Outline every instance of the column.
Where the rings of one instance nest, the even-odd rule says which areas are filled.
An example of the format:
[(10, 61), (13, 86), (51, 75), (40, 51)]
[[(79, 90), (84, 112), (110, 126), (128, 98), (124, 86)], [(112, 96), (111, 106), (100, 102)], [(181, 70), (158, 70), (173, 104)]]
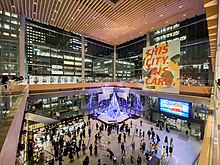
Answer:
[(81, 55), (82, 61), (82, 69), (81, 76), (82, 82), (85, 82), (85, 39), (84, 35), (82, 35), (81, 39), (81, 43), (82, 47), (81, 45), (82, 49)]
[(216, 53), (215, 64), (215, 71), (214, 80), (218, 80), (220, 77), (220, 47), (217, 47)]
[(146, 47), (149, 47), (150, 45), (150, 32), (147, 32), (146, 35)]
[(27, 78), (27, 76), (25, 72), (26, 68), (26, 64), (27, 64), (25, 56), (25, 15), (22, 14), (20, 15), (21, 19), (20, 27), (19, 38), (19, 72), (20, 76), (24, 76), (22, 77)]
[(116, 46), (114, 46), (114, 54), (113, 67), (113, 82), (117, 81), (116, 80)]

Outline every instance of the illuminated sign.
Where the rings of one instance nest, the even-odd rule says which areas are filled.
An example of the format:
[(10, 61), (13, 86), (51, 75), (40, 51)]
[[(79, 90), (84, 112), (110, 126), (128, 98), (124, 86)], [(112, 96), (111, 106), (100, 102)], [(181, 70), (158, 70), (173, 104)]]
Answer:
[(163, 99), (161, 98), (159, 102), (159, 105), (160, 111), (168, 113), (179, 116), (188, 118), (189, 117), (190, 109), (190, 103), (177, 101), (167, 99)]

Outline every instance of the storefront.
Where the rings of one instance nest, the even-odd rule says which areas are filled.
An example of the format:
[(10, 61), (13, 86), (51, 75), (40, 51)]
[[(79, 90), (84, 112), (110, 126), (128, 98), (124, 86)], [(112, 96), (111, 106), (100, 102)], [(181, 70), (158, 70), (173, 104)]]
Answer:
[[(162, 125), (165, 130), (166, 125), (167, 125), (169, 129), (178, 131), (183, 132), (194, 137), (198, 139), (198, 140), (203, 139), (204, 134), (205, 122), (205, 118), (196, 118), (195, 113), (195, 105), (191, 103), (183, 102), (175, 100), (172, 100), (160, 98), (157, 102), (158, 102), (157, 106), (153, 108), (151, 106), (150, 115), (150, 121), (157, 123), (157, 126)], [(197, 108), (197, 112), (199, 111)]]

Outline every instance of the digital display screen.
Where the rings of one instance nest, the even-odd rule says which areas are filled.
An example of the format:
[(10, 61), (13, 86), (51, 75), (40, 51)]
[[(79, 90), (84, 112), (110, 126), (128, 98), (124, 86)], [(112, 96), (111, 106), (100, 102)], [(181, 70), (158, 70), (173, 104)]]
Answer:
[(161, 97), (160, 102), (160, 111), (168, 113), (179, 116), (188, 118), (189, 117), (190, 109), (190, 103), (177, 101), (165, 99), (162, 99)]

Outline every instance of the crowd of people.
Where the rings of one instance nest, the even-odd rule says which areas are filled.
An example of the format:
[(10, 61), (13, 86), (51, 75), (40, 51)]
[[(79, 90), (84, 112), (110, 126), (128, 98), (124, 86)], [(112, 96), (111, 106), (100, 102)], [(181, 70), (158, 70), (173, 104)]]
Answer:
[[(64, 157), (69, 157), (69, 161), (72, 162), (82, 156), (86, 156), (85, 157), (82, 163), (84, 165), (89, 165), (91, 155), (97, 156), (101, 154), (100, 147), (101, 144), (106, 142), (102, 141), (103, 131), (106, 131), (107, 136), (110, 136), (112, 134), (117, 134), (119, 146), (120, 146), (119, 151), (121, 148), (121, 158), (122, 159), (118, 160), (118, 154), (117, 157), (111, 147), (110, 143), (114, 143), (114, 141), (108, 141), (109, 144), (106, 150), (106, 154), (109, 158), (116, 165), (119, 161), (121, 164), (125, 164), (125, 161), (130, 161), (133, 165), (136, 161), (137, 165), (141, 165), (142, 161), (149, 161), (154, 156), (158, 156), (158, 145), (161, 141), (161, 139), (152, 126), (148, 131), (143, 127), (143, 123), (141, 120), (138, 128), (136, 124), (134, 127), (131, 119), (130, 123), (124, 122), (120, 124), (110, 124), (102, 123), (97, 121), (92, 126), (89, 118), (87, 122), (83, 121), (83, 124), (78, 126), (77, 128), (64, 130), (60, 128), (58, 132), (56, 127), (49, 130), (47, 128), (45, 135), (45, 140), (41, 141), (49, 141), (52, 145), (51, 150), (53, 157), (53, 159), (46, 163), (49, 165), (53, 165), (54, 161), (58, 161), (60, 165), (64, 164)], [(167, 157), (168, 155), (172, 156), (173, 150), (173, 140), (171, 137), (169, 144), (167, 135), (164, 139), (164, 143), (161, 149), (161, 158)], [(140, 147), (138, 153), (143, 153), (136, 156), (134, 155), (137, 150), (135, 137), (136, 138), (140, 139)], [(102, 156), (98, 160), (97, 164), (103, 165), (106, 163), (102, 163)], [(92, 131), (94, 125), (96, 132), (95, 134), (94, 132), (92, 137)], [(125, 156), (129, 153), (130, 154), (129, 158)], [(146, 160), (143, 160), (142, 156), (146, 157)], [(87, 144), (85, 138), (89, 139)], [(129, 148), (131, 148), (131, 154), (129, 149)], [(129, 136), (129, 141), (127, 140)], [(92, 140), (93, 140), (94, 138), (94, 144)], [(86, 152), (88, 149), (88, 153)]]

